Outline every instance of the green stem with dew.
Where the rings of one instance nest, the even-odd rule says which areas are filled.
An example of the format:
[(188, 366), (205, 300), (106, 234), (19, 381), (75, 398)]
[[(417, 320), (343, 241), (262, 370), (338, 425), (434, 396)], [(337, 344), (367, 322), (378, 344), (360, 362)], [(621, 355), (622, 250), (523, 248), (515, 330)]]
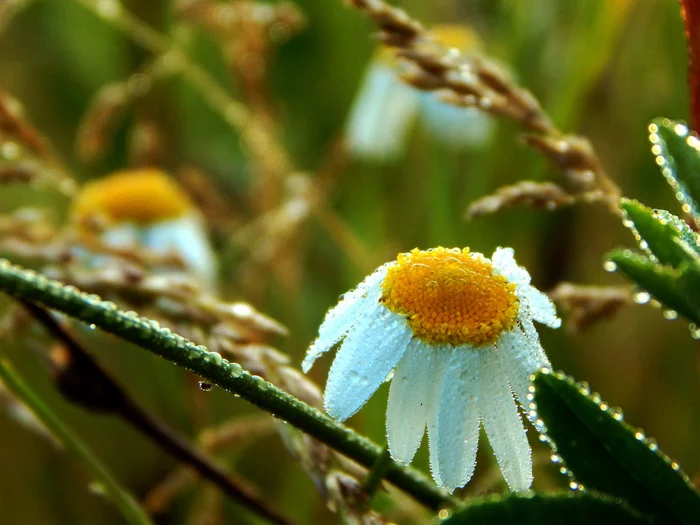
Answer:
[[(198, 375), (204, 380), (233, 393), (280, 419), (289, 423), (368, 468), (374, 467), (383, 449), (368, 439), (343, 426), (325, 414), (258, 377), (247, 373), (240, 365), (225, 360), (222, 356), (194, 343), (159, 326), (157, 322), (140, 317), (136, 313), (120, 311), (115, 305), (29, 270), (16, 266), (5, 260), (0, 260), (0, 290), (19, 299), (39, 304), (63, 313), (126, 340)], [(393, 463), (386, 470), (384, 477), (423, 504), (432, 509), (455, 505), (459, 502), (436, 486), (421, 473), (409, 467)]]

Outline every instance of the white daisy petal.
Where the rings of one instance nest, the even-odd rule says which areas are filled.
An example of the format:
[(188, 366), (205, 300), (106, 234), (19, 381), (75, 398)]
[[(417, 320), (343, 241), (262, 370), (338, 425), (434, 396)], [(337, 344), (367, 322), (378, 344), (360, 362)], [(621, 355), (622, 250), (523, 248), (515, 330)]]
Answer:
[(561, 319), (557, 317), (555, 306), (547, 295), (530, 285), (519, 285), (516, 290), (519, 297), (523, 297), (529, 305), (531, 314), (533, 319), (538, 322), (546, 325), (552, 328), (559, 328), (561, 325)]
[(500, 247), (495, 250), (492, 259), (492, 263), (495, 270), (509, 281), (518, 285), (529, 284), (531, 280), (529, 273), (523, 268), (518, 266), (514, 258), (514, 252), (512, 248), (504, 248)]
[(319, 336), (310, 347), (302, 364), (302, 369), (305, 373), (309, 371), (316, 359), (321, 355), (329, 350), (347, 333), (349, 329), (361, 319), (368, 310), (369, 305), (377, 305), (381, 292), (381, 282), (385, 275), (389, 265), (385, 264), (363, 280), (355, 289), (345, 294), (340, 302), (327, 313), (322, 324), (319, 329)]
[(348, 148), (353, 155), (371, 160), (380, 161), (391, 160), (401, 155), (406, 145), (407, 137), (418, 111), (418, 101), (416, 91), (401, 82), (390, 67), (381, 63), (374, 63), (369, 68), (352, 108), (346, 130)]
[(451, 492), (456, 488), (464, 486), (471, 478), (474, 471), (480, 424), (479, 413), (479, 399), (481, 390), (479, 376), (479, 361), (477, 352), (466, 346), (453, 348), (442, 345), (436, 349), (437, 361), (435, 392), (429, 426), (431, 470), (437, 483)]
[(518, 320), (526, 339), (527, 345), (527, 349), (533, 356), (537, 364), (535, 371), (543, 367), (551, 367), (548, 359), (540, 343), (539, 335), (535, 327), (530, 313), (522, 312), (519, 316)]
[(449, 146), (455, 148), (479, 147), (483, 145), (492, 137), (495, 126), (495, 120), (488, 115), (472, 107), (458, 107), (447, 104), (435, 97), (433, 93), (426, 92), (420, 94), (420, 104), (421, 114), (430, 133)]
[(421, 442), (425, 431), (435, 379), (436, 349), (415, 337), (409, 344), (395, 371), (390, 388), (386, 419), (387, 440), (392, 458), (400, 462), (409, 463), (413, 458)]
[(392, 312), (378, 302), (368, 308), (365, 314), (352, 327), (339, 350), (330, 370), (324, 396), (326, 412), (338, 421), (344, 421), (360, 409), (395, 367), (401, 358), (413, 335), (404, 318)]
[(180, 256), (189, 267), (193, 269), (201, 280), (206, 286), (213, 287), (216, 279), (216, 265), (214, 256), (206, 234), (206, 228), (202, 219), (197, 215), (191, 214), (180, 218), (159, 223), (144, 231), (143, 239), (146, 246), (162, 253), (172, 251)]
[(497, 344), (499, 351), (499, 355), (503, 369), (507, 371), (508, 380), (518, 400), (523, 407), (527, 407), (527, 394), (531, 382), (529, 377), (541, 368), (540, 359), (537, 353), (532, 351), (530, 347), (530, 343), (524, 333), (518, 328), (507, 332), (502, 334)]
[(512, 491), (523, 491), (528, 489), (532, 482), (532, 468), (531, 451), (520, 415), (507, 380), (508, 375), (496, 350), (486, 349), (478, 352), (481, 376), (481, 412), (483, 424), (503, 475)]

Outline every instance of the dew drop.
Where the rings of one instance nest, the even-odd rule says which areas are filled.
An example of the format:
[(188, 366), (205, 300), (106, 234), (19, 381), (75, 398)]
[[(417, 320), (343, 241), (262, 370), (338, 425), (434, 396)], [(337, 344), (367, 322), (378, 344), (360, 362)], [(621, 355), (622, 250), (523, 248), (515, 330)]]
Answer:
[(682, 137), (685, 137), (688, 133), (688, 128), (686, 125), (682, 124), (679, 123), (674, 126), (674, 130), (676, 134)]
[(558, 464), (556, 463), (561, 463), (562, 459), (558, 454), (552, 454), (550, 457), (550, 461), (553, 463)]
[(451, 512), (449, 510), (445, 509), (441, 509), (438, 513), (438, 518), (441, 520), (445, 520), (447, 519), (451, 516)]
[(634, 435), (635, 439), (641, 441), (645, 440), (645, 435), (643, 431), (637, 430)]
[(677, 319), (678, 315), (677, 311), (672, 310), (668, 309), (663, 311), (663, 317), (668, 320), (673, 320)]
[(569, 488), (574, 491), (579, 490), (580, 486), (577, 482), (573, 481), (569, 482)]
[(200, 390), (207, 392), (212, 390), (213, 386), (212, 384), (205, 381), (198, 381), (198, 386)]
[(656, 451), (658, 450), (658, 444), (656, 440), (652, 438), (650, 438), (647, 440), (647, 444), (650, 450), (655, 452)]
[(673, 461), (670, 464), (671, 468), (675, 471), (676, 471), (680, 470), (680, 466), (677, 462)]
[(590, 393), (590, 389), (589, 384), (585, 381), (581, 381), (576, 384), (577, 388), (578, 388), (579, 392), (585, 395), (589, 395)]
[(96, 481), (93, 481), (89, 483), (88, 488), (91, 493), (102, 496), (106, 495), (108, 493), (106, 488), (104, 484), (100, 482)]
[(623, 410), (618, 407), (611, 407), (608, 412), (609, 412), (612, 417), (617, 421), (622, 421), (624, 418)]
[(640, 304), (645, 304), (649, 302), (651, 298), (651, 296), (648, 292), (644, 291), (639, 291), (634, 294), (634, 299), (635, 303)]
[(607, 272), (615, 272), (617, 269), (617, 264), (614, 262), (609, 260), (604, 262), (603, 267)]

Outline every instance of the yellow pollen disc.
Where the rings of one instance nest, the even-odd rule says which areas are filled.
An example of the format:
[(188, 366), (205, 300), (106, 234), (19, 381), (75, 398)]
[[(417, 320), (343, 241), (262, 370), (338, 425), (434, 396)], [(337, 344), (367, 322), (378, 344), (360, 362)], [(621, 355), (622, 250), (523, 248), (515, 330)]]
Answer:
[(74, 202), (71, 215), (79, 222), (98, 216), (104, 217), (113, 222), (133, 222), (141, 224), (148, 224), (179, 217), (191, 210), (193, 206), (188, 196), (177, 183), (160, 170), (154, 169), (141, 169), (116, 172), (101, 179), (86, 183)]
[(470, 344), (475, 347), (495, 342), (501, 333), (512, 328), (517, 320), (519, 305), (515, 292), (515, 284), (508, 282), (503, 276), (497, 275), (489, 261), (469, 253), (469, 249), (448, 249), (440, 247), (429, 251), (414, 250), (406, 254), (400, 254), (396, 263), (389, 268), (381, 286), (382, 290), (381, 302), (392, 311), (405, 316), (416, 337), (430, 343)]

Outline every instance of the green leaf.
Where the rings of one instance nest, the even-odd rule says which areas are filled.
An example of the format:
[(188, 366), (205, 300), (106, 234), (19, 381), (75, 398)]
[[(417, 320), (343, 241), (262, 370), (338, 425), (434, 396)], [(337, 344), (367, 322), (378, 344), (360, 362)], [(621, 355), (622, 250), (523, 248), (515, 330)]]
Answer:
[(648, 253), (656, 257), (660, 263), (676, 267), (685, 261), (695, 259), (700, 253), (700, 247), (695, 234), (685, 222), (669, 212), (658, 210), (653, 210), (634, 200), (620, 199), (620, 207), (624, 214), (623, 224), (631, 229), (635, 235), (641, 236), (640, 243), (642, 248)]
[(467, 506), (454, 512), (450, 517), (440, 522), (441, 525), (525, 525), (529, 524), (566, 525), (588, 525), (592, 523), (599, 525), (648, 524), (653, 522), (629, 508), (623, 501), (592, 492), (575, 493), (571, 492), (544, 494), (496, 496), (472, 499)]
[(690, 134), (687, 125), (683, 122), (666, 119), (655, 119), (649, 127), (650, 133), (649, 139), (653, 145), (652, 150), (656, 155), (656, 162), (661, 167), (662, 173), (674, 190), (677, 198), (682, 205), (689, 205), (689, 210), (694, 216), (698, 216), (700, 197), (700, 141)]
[(576, 386), (572, 379), (560, 374), (538, 373), (534, 382), (535, 392), (534, 396), (539, 416), (546, 426), (546, 433), (556, 446), (556, 450), (573, 474), (576, 480), (587, 488), (621, 498), (640, 511), (650, 514), (663, 523), (697, 523), (700, 516), (700, 496), (689, 480), (669, 458), (658, 451), (656, 443), (622, 421), (621, 413), (611, 410), (595, 396), (589, 396), (587, 386)]
[(649, 293), (666, 307), (677, 312), (694, 323), (700, 325), (700, 268), (698, 264), (688, 261), (681, 263), (677, 269), (670, 266), (662, 266), (648, 257), (635, 253), (630, 250), (617, 250), (606, 255), (607, 259), (615, 264), (616, 270), (624, 274), (641, 288)]

